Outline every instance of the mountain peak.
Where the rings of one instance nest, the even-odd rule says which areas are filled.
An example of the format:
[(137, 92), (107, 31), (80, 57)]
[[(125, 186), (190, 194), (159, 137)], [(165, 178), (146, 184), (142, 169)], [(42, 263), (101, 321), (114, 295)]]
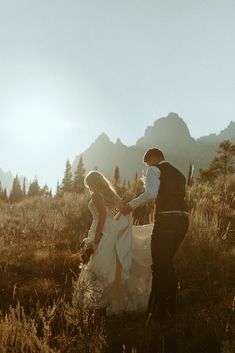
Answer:
[(153, 126), (166, 126), (170, 128), (176, 128), (185, 130), (186, 133), (190, 135), (189, 130), (186, 123), (185, 122), (179, 115), (173, 112), (171, 112), (165, 117), (160, 118), (155, 121)]
[(143, 137), (138, 140), (136, 144), (145, 147), (155, 146), (164, 147), (169, 145), (169, 143), (173, 145), (176, 143), (182, 142), (186, 143), (193, 140), (188, 129), (187, 125), (184, 121), (177, 113), (171, 112), (165, 117), (156, 120), (153, 124), (153, 126), (148, 126)]
[(221, 130), (220, 135), (219, 133), (218, 137), (223, 140), (229, 139), (227, 140), (234, 140), (235, 132), (235, 123), (234, 121), (230, 121), (229, 125), (225, 128), (226, 129)]
[[(142, 160), (146, 149), (154, 147), (161, 149), (168, 161), (174, 165), (186, 175), (190, 164), (193, 163), (195, 167), (195, 177), (200, 168), (207, 168), (209, 163), (215, 156), (219, 145), (223, 140), (228, 139), (235, 143), (235, 122), (231, 121), (228, 127), (224, 130), (219, 135), (213, 134), (197, 140), (191, 137), (189, 130), (186, 123), (178, 114), (171, 112), (165, 117), (155, 120), (152, 125), (147, 127), (143, 136), (137, 141), (136, 145), (128, 146), (122, 143), (121, 139), (117, 137), (116, 142), (110, 141), (109, 137), (104, 133), (100, 134), (95, 143), (92, 143), (88, 149), (82, 153), (84, 163), (86, 170), (93, 170), (94, 166), (98, 166), (99, 170), (107, 176), (112, 178), (116, 166), (118, 165), (123, 179), (130, 180), (134, 178), (136, 172), (140, 175), (143, 170), (143, 164)], [(77, 156), (72, 168), (74, 171), (78, 161)]]
[(102, 133), (96, 138), (95, 143), (102, 143), (111, 142), (109, 138), (106, 133), (102, 132), (104, 133)]
[(229, 124), (226, 129), (233, 128), (234, 130), (235, 126), (235, 122), (231, 120)]
[(117, 138), (116, 143), (116, 145), (121, 145), (122, 147), (123, 144), (120, 138)]
[(170, 112), (166, 117), (167, 118), (173, 119), (177, 119), (183, 121), (183, 120), (178, 114), (174, 112)]

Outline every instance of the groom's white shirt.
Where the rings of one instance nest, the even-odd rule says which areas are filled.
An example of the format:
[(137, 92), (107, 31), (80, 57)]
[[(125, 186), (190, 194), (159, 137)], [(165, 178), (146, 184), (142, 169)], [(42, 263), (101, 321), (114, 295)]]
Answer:
[[(156, 166), (149, 166), (146, 173), (145, 186), (145, 191), (140, 195), (136, 198), (132, 200), (128, 203), (129, 206), (134, 209), (138, 207), (143, 204), (144, 204), (156, 198), (157, 197), (160, 184), (160, 169)], [(158, 164), (163, 163), (167, 161), (164, 160)]]

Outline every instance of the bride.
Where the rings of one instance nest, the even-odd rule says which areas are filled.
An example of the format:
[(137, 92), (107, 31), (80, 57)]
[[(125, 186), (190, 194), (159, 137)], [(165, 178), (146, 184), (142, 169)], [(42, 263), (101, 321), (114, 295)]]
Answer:
[(104, 175), (97, 171), (90, 171), (85, 179), (85, 185), (90, 191), (91, 195), (91, 199), (88, 206), (93, 216), (93, 221), (89, 230), (88, 235), (84, 240), (84, 246), (83, 251), (88, 254), (87, 263), (83, 264), (82, 268), (77, 280), (74, 283), (74, 287), (72, 300), (75, 307), (80, 307), (86, 309), (105, 309), (106, 314), (110, 315), (128, 311), (145, 311), (147, 308), (148, 301), (151, 290), (151, 258), (150, 241), (153, 224), (139, 226), (133, 225), (131, 214), (126, 216), (121, 214), (124, 204), (122, 200), (117, 194), (114, 188), (110, 182)]

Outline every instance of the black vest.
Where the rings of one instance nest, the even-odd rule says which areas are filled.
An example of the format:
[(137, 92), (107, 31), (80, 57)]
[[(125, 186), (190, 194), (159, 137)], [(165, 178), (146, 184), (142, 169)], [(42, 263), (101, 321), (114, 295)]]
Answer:
[(186, 193), (185, 189), (186, 185), (186, 180), (183, 174), (177, 169), (168, 162), (164, 162), (156, 165), (160, 170), (160, 184), (157, 197), (155, 201), (156, 212), (155, 217), (159, 212), (166, 211), (188, 211), (187, 205), (185, 199)]

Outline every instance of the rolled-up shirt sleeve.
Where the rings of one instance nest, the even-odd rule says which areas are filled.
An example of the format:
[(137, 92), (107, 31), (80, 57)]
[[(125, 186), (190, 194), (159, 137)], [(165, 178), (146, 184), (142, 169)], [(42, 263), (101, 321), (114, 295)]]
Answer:
[(146, 173), (145, 186), (145, 191), (140, 195), (136, 198), (132, 200), (128, 203), (129, 206), (134, 209), (140, 206), (141, 205), (146, 203), (156, 198), (157, 197), (160, 183), (160, 170), (158, 167), (152, 166), (150, 167), (149, 167)]

